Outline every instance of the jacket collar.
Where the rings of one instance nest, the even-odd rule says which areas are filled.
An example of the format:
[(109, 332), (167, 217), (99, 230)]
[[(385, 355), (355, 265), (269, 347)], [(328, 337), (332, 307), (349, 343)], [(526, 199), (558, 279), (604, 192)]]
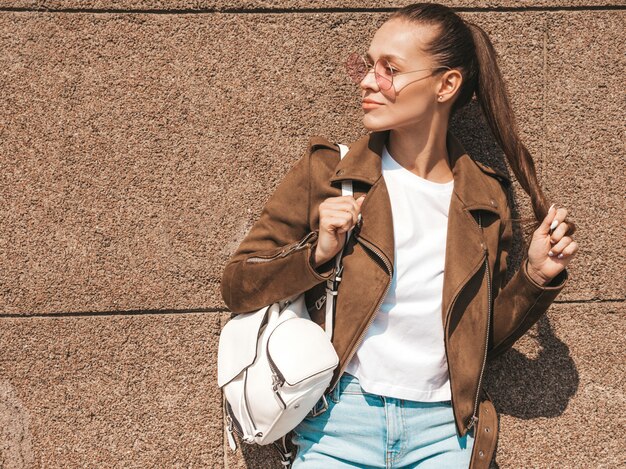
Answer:
[[(502, 173), (498, 172), (471, 158), (459, 140), (448, 130), (446, 137), (446, 143), (451, 164), (454, 181), (454, 191), (467, 209), (483, 209), (496, 212), (498, 196), (494, 191), (494, 186), (488, 183), (489, 177), (485, 173), (492, 173), (509, 180)], [(336, 167), (334, 175), (330, 178), (330, 182), (349, 179), (365, 182), (373, 186), (382, 174), (382, 159), (383, 147), (388, 140), (389, 130), (372, 132), (360, 138), (351, 144), (347, 153)]]
[[(485, 173), (491, 172), (506, 177), (490, 168), (477, 162), (470, 157), (456, 137), (449, 130), (446, 137), (446, 143), (454, 180), (453, 189), (448, 216), (442, 304), (443, 323), (446, 324), (447, 310), (466, 281), (478, 270), (488, 248), (473, 211), (485, 210), (499, 215), (497, 201), (501, 199), (502, 188), (493, 178)], [(348, 179), (367, 183), (372, 185), (361, 207), (362, 223), (359, 233), (359, 237), (372, 244), (386, 257), (390, 265), (394, 265), (394, 242), (393, 221), (389, 196), (382, 173), (382, 154), (389, 130), (368, 133), (351, 144), (349, 150), (336, 167), (330, 182)]]

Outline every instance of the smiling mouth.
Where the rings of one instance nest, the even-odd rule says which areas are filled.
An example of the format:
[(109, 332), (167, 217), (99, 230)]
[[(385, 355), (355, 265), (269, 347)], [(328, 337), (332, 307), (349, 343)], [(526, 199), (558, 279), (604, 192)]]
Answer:
[(383, 104), (374, 102), (363, 101), (362, 103), (362, 107), (365, 108), (373, 108), (381, 106), (383, 106)]

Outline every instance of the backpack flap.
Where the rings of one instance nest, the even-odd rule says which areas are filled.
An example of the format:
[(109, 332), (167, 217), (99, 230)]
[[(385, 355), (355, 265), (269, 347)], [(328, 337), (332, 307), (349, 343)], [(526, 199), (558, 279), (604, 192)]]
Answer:
[(219, 340), (218, 351), (218, 386), (221, 388), (235, 378), (246, 368), (253, 364), (256, 359), (258, 337), (259, 337), (261, 327), (265, 324), (265, 319), (269, 309), (272, 305), (261, 308), (257, 312), (250, 313), (238, 314), (230, 319), (222, 329)]

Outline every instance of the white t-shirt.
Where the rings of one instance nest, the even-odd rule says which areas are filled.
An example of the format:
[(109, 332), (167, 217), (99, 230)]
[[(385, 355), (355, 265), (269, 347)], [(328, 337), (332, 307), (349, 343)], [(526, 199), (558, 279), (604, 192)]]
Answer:
[(442, 294), (448, 213), (454, 182), (438, 183), (417, 176), (394, 160), (385, 146), (382, 157), (382, 172), (389, 193), (392, 209), (395, 249), (394, 253), (395, 267), (391, 286), (364, 338), (345, 370), (358, 378), (363, 389), (368, 392), (402, 399), (418, 401), (442, 401), (451, 399), (448, 370), (445, 352), (442, 313)]

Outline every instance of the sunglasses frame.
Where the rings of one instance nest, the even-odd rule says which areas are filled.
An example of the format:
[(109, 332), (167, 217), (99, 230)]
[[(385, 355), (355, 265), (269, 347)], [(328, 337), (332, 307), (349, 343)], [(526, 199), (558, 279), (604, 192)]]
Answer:
[[(374, 70), (377, 83), (381, 90), (387, 91), (393, 88), (396, 93), (400, 90), (394, 88), (394, 76), (402, 75), (421, 71), (442, 69), (443, 70), (451, 70), (451, 67), (441, 65), (439, 66), (403, 72), (394, 72), (390, 73), (389, 78), (382, 76), (375, 71), (380, 60), (387, 62), (389, 70), (396, 70), (388, 63), (387, 59), (381, 57), (376, 60), (373, 65), (370, 65), (366, 57), (362, 54), (353, 51), (348, 57), (344, 63), (349, 77), (355, 84), (360, 84), (365, 77)], [(360, 74), (360, 80), (351, 73), (352, 66), (351, 65), (356, 59), (360, 59), (366, 69), (365, 73)], [(401, 89), (405, 86), (416, 81), (418, 81), (433, 75), (434, 72), (429, 75), (405, 84)], [(385, 88), (380, 82), (390, 82), (389, 86)]]

